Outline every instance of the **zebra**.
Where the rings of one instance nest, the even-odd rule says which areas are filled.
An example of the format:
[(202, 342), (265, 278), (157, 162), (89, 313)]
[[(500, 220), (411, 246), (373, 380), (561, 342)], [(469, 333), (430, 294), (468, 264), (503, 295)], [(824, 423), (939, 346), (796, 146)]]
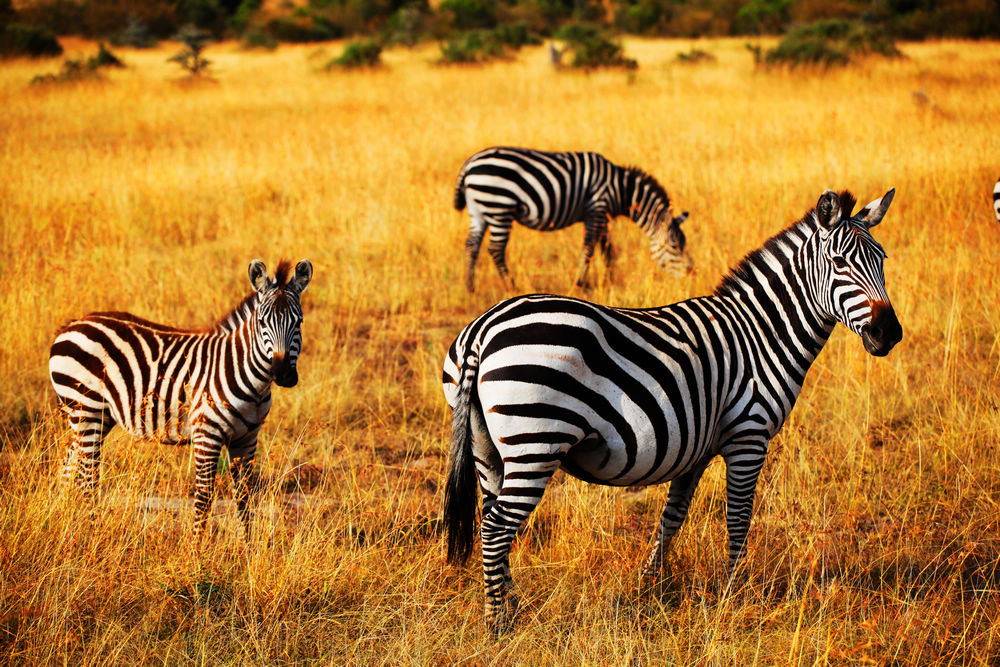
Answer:
[(998, 179), (993, 190), (993, 203), (994, 209), (998, 222), (1000, 222), (1000, 179)]
[(149, 321), (124, 312), (93, 312), (62, 327), (50, 350), (49, 373), (61, 410), (66, 414), (73, 436), (63, 467), (64, 482), (75, 481), (86, 497), (93, 495), (98, 486), (101, 443), (115, 423), (135, 437), (170, 444), (193, 443), (196, 466), (194, 535), (199, 538), (213, 500), (216, 470), (222, 447), (227, 446), (239, 513), (249, 539), (252, 519), (251, 498), (258, 485), (253, 465), (258, 433), (271, 408), (271, 382), (283, 387), (295, 387), (303, 316), (299, 299), (313, 276), (309, 259), (300, 260), (292, 271), (290, 262), (281, 261), (272, 280), (263, 261), (252, 260), (248, 273), (254, 291), (214, 326), (204, 331), (178, 329)]
[(466, 288), (473, 292), (475, 264), (486, 229), (490, 232), (488, 250), (503, 280), (514, 288), (505, 260), (505, 251), (513, 221), (540, 232), (561, 229), (583, 220), (585, 228), (583, 252), (576, 285), (582, 286), (595, 249), (598, 245), (609, 267), (613, 257), (613, 248), (608, 235), (609, 217), (628, 216), (649, 236), (652, 257), (660, 267), (677, 275), (690, 272), (694, 264), (686, 249), (686, 238), (680, 226), (689, 216), (686, 211), (676, 218), (672, 216), (670, 198), (657, 180), (637, 167), (618, 167), (597, 152), (548, 152), (514, 147), (490, 147), (469, 157), (460, 170), (454, 195), (454, 208), (459, 211), (468, 206), (471, 222), (465, 246), (467, 257)]
[(730, 572), (744, 553), (756, 485), (769, 444), (790, 414), (808, 370), (839, 321), (859, 336), (869, 354), (884, 357), (902, 338), (902, 329), (887, 295), (883, 271), (885, 253), (869, 231), (883, 219), (896, 191), (892, 189), (853, 215), (854, 196), (825, 190), (814, 209), (739, 262), (711, 295), (644, 310), (608, 307), (573, 298), (543, 294), (520, 296), (500, 302), (465, 327), (447, 350), (442, 378), (445, 397), (454, 414), (444, 506), (449, 563), (463, 563), (472, 553), (476, 515), (476, 477), (482, 492), (481, 537), (488, 627), (497, 633), (509, 628), (516, 608), (508, 559), (513, 538), (540, 500), (557, 468), (587, 482), (619, 487), (672, 482), (643, 576), (655, 579), (663, 569), (663, 555), (684, 520), (700, 477), (711, 459), (720, 454), (726, 464), (728, 551)]

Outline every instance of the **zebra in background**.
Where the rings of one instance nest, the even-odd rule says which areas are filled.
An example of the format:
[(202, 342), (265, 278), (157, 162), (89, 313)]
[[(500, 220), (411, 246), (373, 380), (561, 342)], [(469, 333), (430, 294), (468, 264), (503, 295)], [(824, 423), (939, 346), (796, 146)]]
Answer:
[(494, 147), (476, 153), (466, 160), (460, 171), (454, 195), (454, 206), (459, 212), (468, 206), (471, 222), (466, 244), (467, 261), (466, 288), (473, 292), (475, 263), (487, 227), (490, 234), (488, 250), (503, 280), (513, 286), (505, 260), (505, 251), (513, 221), (540, 231), (553, 231), (583, 221), (585, 226), (583, 254), (576, 284), (582, 287), (595, 247), (599, 246), (609, 267), (614, 251), (608, 235), (609, 218), (628, 215), (649, 236), (652, 256), (660, 267), (678, 275), (689, 272), (694, 264), (685, 248), (686, 238), (680, 226), (688, 216), (688, 212), (672, 217), (670, 199), (663, 187), (650, 175), (635, 167), (619, 167), (595, 152), (546, 152), (522, 148)]
[(444, 503), (449, 562), (465, 562), (473, 550), (477, 477), (483, 496), (481, 529), (487, 624), (496, 632), (509, 627), (516, 605), (508, 559), (513, 537), (540, 501), (549, 479), (559, 467), (585, 481), (617, 487), (672, 482), (644, 576), (657, 577), (662, 568), (663, 554), (683, 522), (700, 477), (711, 459), (720, 454), (726, 465), (729, 568), (734, 568), (744, 551), (756, 485), (769, 444), (791, 412), (809, 368), (840, 321), (859, 336), (870, 355), (885, 356), (902, 337), (902, 330), (886, 293), (883, 270), (884, 251), (869, 232), (886, 215), (894, 190), (852, 215), (855, 199), (850, 193), (824, 192), (814, 210), (749, 254), (726, 277), (712, 295), (650, 309), (614, 308), (554, 295), (526, 295), (503, 301), (468, 325), (453, 342), (444, 361), (443, 388), (454, 415), (450, 468)]
[(993, 192), (993, 203), (994, 209), (998, 222), (1000, 222), (1000, 180), (999, 178), (995, 185)]
[(250, 501), (257, 484), (253, 465), (258, 433), (271, 408), (271, 382), (286, 388), (297, 385), (297, 361), (301, 346), (301, 295), (312, 279), (312, 263), (305, 259), (297, 263), (292, 274), (290, 262), (280, 262), (273, 280), (269, 278), (265, 264), (258, 259), (249, 264), (249, 279), (255, 291), (208, 331), (184, 330), (158, 324), (121, 312), (96, 312), (63, 326), (51, 347), (49, 365), (51, 381), (73, 432), (63, 471), (66, 482), (74, 479), (86, 495), (92, 495), (98, 485), (101, 443), (115, 423), (134, 436), (167, 444), (193, 443), (196, 466), (195, 537), (199, 537), (213, 500), (217, 463), (223, 446), (228, 447), (239, 512), (249, 539), (252, 516)]

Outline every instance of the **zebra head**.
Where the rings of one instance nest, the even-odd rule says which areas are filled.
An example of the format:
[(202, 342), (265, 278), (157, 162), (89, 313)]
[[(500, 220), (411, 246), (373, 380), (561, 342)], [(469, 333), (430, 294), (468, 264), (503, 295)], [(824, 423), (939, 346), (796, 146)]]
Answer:
[(312, 274), (312, 265), (307, 258), (296, 263), (293, 276), (289, 279), (290, 264), (285, 261), (280, 262), (274, 279), (269, 278), (265, 264), (260, 260), (253, 260), (248, 267), (251, 284), (260, 296), (255, 311), (256, 322), (255, 333), (257, 345), (271, 362), (271, 374), (275, 383), (282, 387), (296, 386), (298, 379), (296, 365), (301, 346), (301, 325), (303, 317), (299, 298), (310, 282)]
[(829, 316), (838, 320), (861, 337), (866, 351), (875, 356), (885, 356), (902, 338), (903, 332), (886, 292), (883, 265), (886, 254), (870, 233), (870, 229), (882, 220), (894, 196), (894, 187), (882, 197), (873, 201), (852, 216), (854, 198), (848, 192), (840, 195), (828, 190), (821, 195), (815, 210), (818, 227), (819, 254), (815, 262), (814, 270), (819, 288), (819, 301)]
[(650, 237), (651, 255), (661, 269), (665, 270), (676, 276), (686, 275), (693, 270), (693, 261), (686, 250), (686, 237), (680, 226), (690, 214), (686, 211), (674, 218), (668, 209), (657, 225), (651, 230)]

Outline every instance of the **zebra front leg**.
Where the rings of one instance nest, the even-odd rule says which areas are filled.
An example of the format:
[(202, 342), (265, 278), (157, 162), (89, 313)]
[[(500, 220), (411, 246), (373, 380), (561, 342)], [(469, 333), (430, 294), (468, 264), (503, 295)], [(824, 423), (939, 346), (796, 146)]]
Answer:
[(215, 489), (215, 480), (219, 457), (223, 443), (221, 439), (210, 434), (203, 432), (192, 436), (194, 451), (196, 471), (195, 490), (195, 511), (194, 538), (195, 544), (199, 541), (205, 526), (214, 499)]
[(653, 582), (662, 574), (664, 563), (664, 555), (686, 518), (692, 497), (707, 465), (707, 460), (690, 471), (679, 476), (671, 481), (667, 500), (651, 552), (642, 573), (642, 579)]
[(735, 443), (728, 445), (721, 450), (726, 466), (727, 505), (726, 512), (729, 537), (729, 568), (731, 576), (745, 554), (746, 540), (750, 524), (757, 481), (765, 460), (766, 450), (766, 441), (762, 442)]
[(254, 505), (260, 487), (259, 478), (254, 464), (254, 460), (257, 441), (257, 430), (253, 433), (229, 445), (230, 467), (238, 510), (244, 529), (245, 539), (249, 542), (251, 538), (255, 512)]
[(596, 211), (589, 214), (585, 222), (585, 234), (580, 268), (576, 284), (577, 287), (584, 287), (586, 276), (598, 241), (607, 235), (607, 214), (603, 211)]

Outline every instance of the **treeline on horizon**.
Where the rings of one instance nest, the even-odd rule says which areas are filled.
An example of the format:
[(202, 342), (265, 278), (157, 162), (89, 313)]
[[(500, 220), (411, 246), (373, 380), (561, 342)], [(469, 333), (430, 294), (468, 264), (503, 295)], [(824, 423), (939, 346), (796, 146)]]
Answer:
[(241, 39), (250, 46), (272, 46), (280, 42), (313, 42), (360, 36), (370, 37), (385, 45), (412, 45), (422, 41), (447, 39), (468, 31), (514, 26), (541, 37), (551, 37), (564, 26), (581, 23), (602, 27), (621, 34), (672, 37), (687, 37), (782, 34), (790, 28), (826, 19), (849, 19), (878, 27), (893, 38), (913, 40), (942, 37), (985, 38), (1000, 36), (1000, 3), (995, 0), (797, 0), (444, 0), (432, 3), (427, 0), (175, 0), (40, 0), (13, 6), (12, 0), (0, 0), (0, 23), (35, 26), (58, 35), (77, 35), (127, 46), (149, 46), (175, 35), (183, 26), (195, 25), (215, 37)]

